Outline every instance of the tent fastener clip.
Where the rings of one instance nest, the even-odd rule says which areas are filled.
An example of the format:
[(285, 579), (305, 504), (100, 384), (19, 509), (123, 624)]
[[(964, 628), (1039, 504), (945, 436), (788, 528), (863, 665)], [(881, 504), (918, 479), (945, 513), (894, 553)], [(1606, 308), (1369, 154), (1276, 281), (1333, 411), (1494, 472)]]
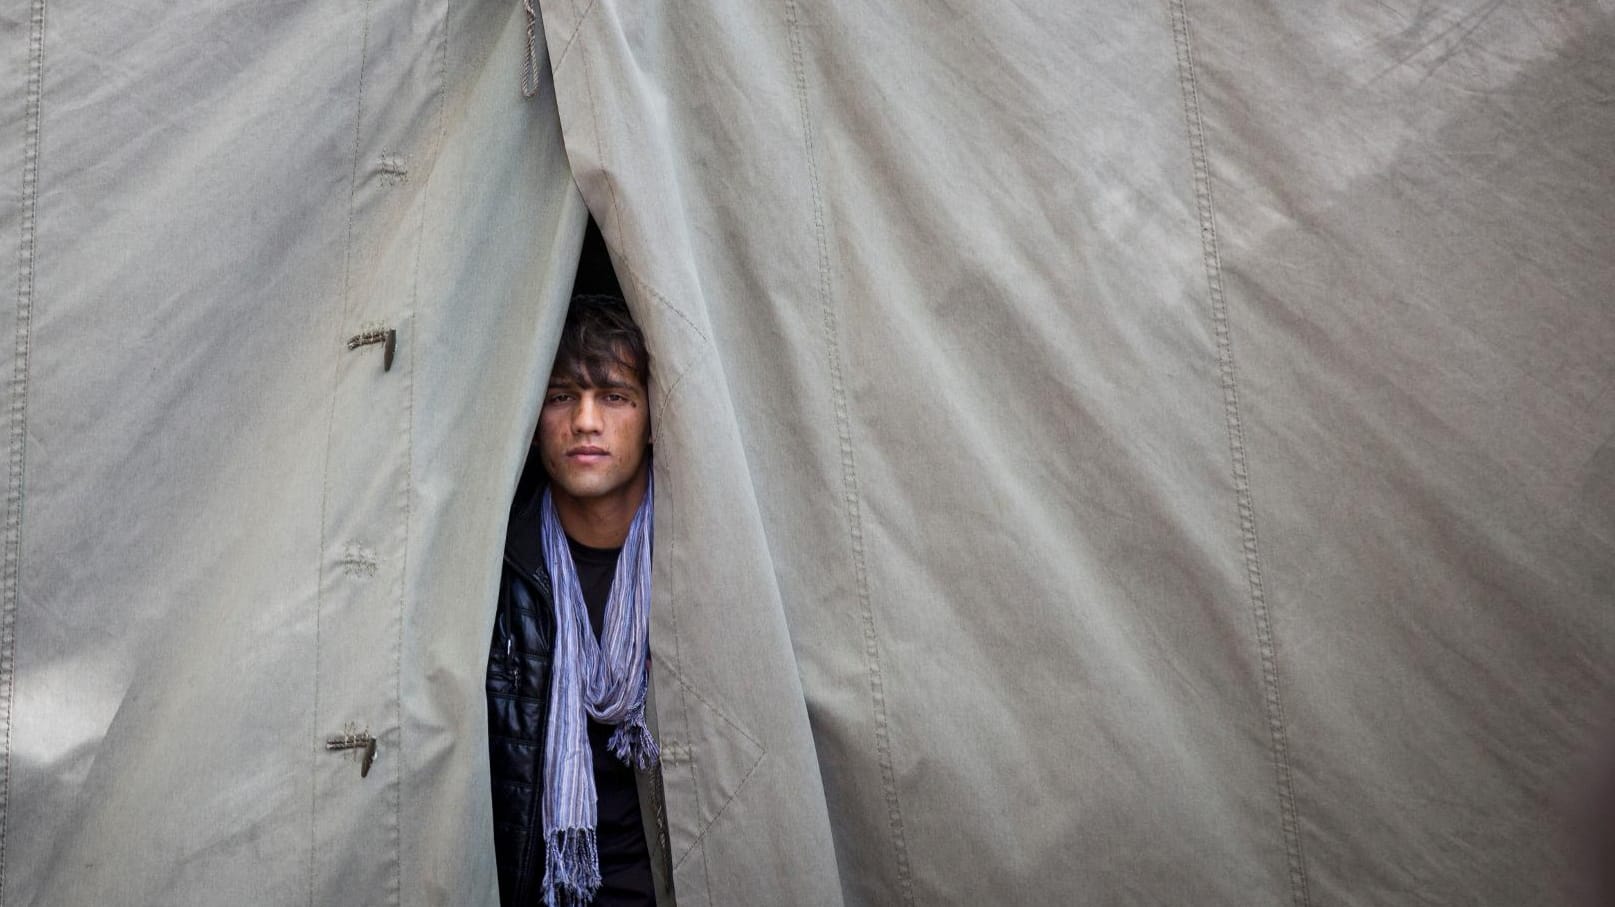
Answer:
[(347, 340), (347, 348), (351, 351), (360, 347), (379, 343), (384, 345), (384, 372), (390, 371), (396, 353), (396, 329), (372, 329), (355, 335)]
[(345, 733), (329, 736), (325, 742), (325, 749), (329, 751), (361, 750), (360, 768), (361, 778), (367, 777), (376, 755), (377, 739), (365, 731), (356, 732), (350, 727)]

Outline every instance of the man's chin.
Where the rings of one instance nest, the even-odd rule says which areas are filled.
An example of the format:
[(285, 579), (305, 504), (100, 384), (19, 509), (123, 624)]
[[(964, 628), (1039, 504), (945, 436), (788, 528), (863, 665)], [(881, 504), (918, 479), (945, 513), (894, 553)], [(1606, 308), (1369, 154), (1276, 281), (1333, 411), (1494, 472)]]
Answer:
[(608, 496), (622, 487), (627, 483), (612, 480), (608, 477), (598, 476), (562, 476), (552, 476), (551, 480), (552, 486), (567, 496), (577, 500), (589, 500)]
[(577, 501), (597, 500), (619, 494), (627, 494), (635, 485), (635, 474), (623, 475), (619, 470), (579, 468), (572, 464), (560, 464), (557, 469), (549, 473), (551, 488)]

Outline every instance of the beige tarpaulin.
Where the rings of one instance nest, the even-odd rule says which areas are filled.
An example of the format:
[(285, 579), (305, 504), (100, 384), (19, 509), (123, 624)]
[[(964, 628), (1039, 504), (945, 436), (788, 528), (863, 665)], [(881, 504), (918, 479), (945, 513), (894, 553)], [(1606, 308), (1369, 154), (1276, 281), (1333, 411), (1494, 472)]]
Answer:
[[(684, 904), (1571, 904), (1575, 895), (1573, 817), (1609, 761), (1615, 685), (1615, 9), (1605, 2), (1277, 4), (851, 4), (554, 0), (532, 25), (516, 0), (94, 9), (36, 0), (0, 12), (0, 235), (15, 254), (15, 302), (0, 307), (6, 411), (0, 903), (492, 903), (494, 890), (481, 686), (502, 527), (590, 209), (655, 352), (658, 510), (653, 650), (677, 893)], [(323, 742), (347, 731), (379, 738), (373, 770)], [(537, 95), (519, 91), (530, 53)]]

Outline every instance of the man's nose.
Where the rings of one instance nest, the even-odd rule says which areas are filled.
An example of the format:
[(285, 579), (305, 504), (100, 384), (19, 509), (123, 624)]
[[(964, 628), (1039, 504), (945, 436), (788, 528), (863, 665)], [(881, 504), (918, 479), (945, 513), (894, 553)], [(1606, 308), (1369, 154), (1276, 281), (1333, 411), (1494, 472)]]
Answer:
[(582, 394), (573, 413), (573, 431), (580, 433), (591, 433), (598, 432), (601, 428), (600, 414), (598, 405), (591, 394)]

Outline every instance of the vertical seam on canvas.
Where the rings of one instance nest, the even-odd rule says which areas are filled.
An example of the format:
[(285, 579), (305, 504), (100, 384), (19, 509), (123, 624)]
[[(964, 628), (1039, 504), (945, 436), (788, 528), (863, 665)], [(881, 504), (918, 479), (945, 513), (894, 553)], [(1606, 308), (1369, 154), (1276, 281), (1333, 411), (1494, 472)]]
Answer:
[[(340, 353), (335, 361), (328, 414), (322, 481), (314, 629), (314, 682), (311, 712), (310, 811), (308, 890), (308, 907), (315, 907), (319, 763), (319, 728), (321, 623), (325, 585), (327, 538), (326, 532), (330, 485), (331, 448), (335, 422), (337, 394), (343, 364)], [(356, 212), (359, 164), (364, 113), (364, 90), (368, 56), (368, 41), (372, 1), (365, 0), (362, 13), (361, 50), (356, 86), (354, 132), (350, 178), (350, 195), (344, 245), (344, 259), (340, 318), (346, 323), (351, 303), (352, 252)]]
[(1214, 331), (1247, 581), (1260, 659), (1264, 711), (1270, 737), (1292, 902), (1299, 907), (1308, 907), (1310, 898), (1292, 777), (1272, 620), (1264, 591), (1253, 496), (1240, 412), (1233, 347), (1225, 294), (1223, 290), (1209, 159), (1195, 73), (1186, 0), (1169, 0), (1180, 88), (1182, 94), (1192, 162), (1194, 188)]
[(796, 0), (786, 0), (786, 20), (811, 201), (818, 270), (818, 292), (841, 462), (846, 516), (869, 681), (877, 759), (887, 811), (888, 829), (901, 902), (907, 906), (915, 903), (914, 887), (892, 757), (882, 668), (871, 599), (861, 520), (860, 496), (845, 384), (842, 372), (822, 193), (816, 162), (799, 9)]
[(445, 99), (448, 74), (447, 60), (452, 1), (444, 0), (439, 45), (438, 76), (434, 100), (435, 133), (432, 146), (426, 159), (427, 173), (419, 193), (420, 216), (417, 227), (416, 250), (413, 268), (405, 361), (406, 402), (405, 460), (403, 506), (403, 540), (398, 607), (398, 626), (394, 649), (394, 717), (397, 734), (394, 776), (395, 867), (394, 880), (394, 903), (402, 903), (403, 822), (402, 797), (405, 775), (405, 727), (402, 709), (404, 628), (409, 586), (409, 556), (412, 533), (414, 422), (417, 360), (415, 354), (419, 349), (416, 339), (420, 322), (418, 316), (421, 263), (432, 179), (446, 134)]
[(37, 188), (41, 130), (45, 0), (35, 0), (31, 6), (25, 136), (20, 218), (19, 265), (10, 412), (10, 446), (6, 511), (3, 615), (0, 619), (0, 707), (4, 708), (3, 768), (0, 772), (0, 904), (4, 903), (6, 881), (6, 846), (11, 814), (9, 808), (12, 727), (14, 722), (16, 623), (20, 581), (20, 556), (26, 444), (26, 426), (31, 320), (35, 282)]

